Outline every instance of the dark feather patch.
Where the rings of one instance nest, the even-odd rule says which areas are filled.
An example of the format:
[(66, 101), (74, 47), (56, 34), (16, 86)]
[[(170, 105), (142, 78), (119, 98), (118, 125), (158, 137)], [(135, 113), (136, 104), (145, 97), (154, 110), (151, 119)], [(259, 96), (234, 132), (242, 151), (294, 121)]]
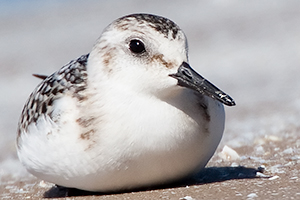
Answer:
[(131, 14), (133, 15), (128, 15), (123, 17), (119, 19), (119, 22), (126, 20), (127, 20), (130, 18), (134, 18), (139, 22), (141, 23), (146, 22), (153, 28), (164, 35), (167, 39), (168, 38), (170, 31), (174, 40), (175, 39), (180, 29), (174, 22), (166, 18), (159, 16), (147, 14)]
[(39, 75), (34, 74), (34, 76), (43, 79), (42, 83), (40, 83), (30, 96), (25, 105), (23, 109), (19, 123), (18, 135), (18, 139), (22, 129), (26, 131), (30, 123), (36, 123), (39, 117), (44, 114), (51, 116), (53, 109), (53, 102), (58, 99), (65, 95), (66, 92), (72, 90), (73, 96), (79, 101), (85, 99), (82, 93), (86, 88), (87, 84), (87, 73), (86, 69), (87, 61), (89, 54), (82, 56), (76, 60), (72, 61), (63, 67), (58, 71), (49, 76)]

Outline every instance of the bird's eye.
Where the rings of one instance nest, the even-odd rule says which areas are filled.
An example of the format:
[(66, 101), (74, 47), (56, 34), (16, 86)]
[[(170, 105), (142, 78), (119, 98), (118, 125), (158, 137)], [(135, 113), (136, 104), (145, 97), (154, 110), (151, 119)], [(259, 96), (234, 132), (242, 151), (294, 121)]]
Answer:
[(145, 51), (145, 46), (143, 42), (139, 40), (135, 39), (134, 39), (130, 41), (129, 48), (131, 51), (132, 52), (136, 54), (140, 54), (145, 52), (146, 50)]

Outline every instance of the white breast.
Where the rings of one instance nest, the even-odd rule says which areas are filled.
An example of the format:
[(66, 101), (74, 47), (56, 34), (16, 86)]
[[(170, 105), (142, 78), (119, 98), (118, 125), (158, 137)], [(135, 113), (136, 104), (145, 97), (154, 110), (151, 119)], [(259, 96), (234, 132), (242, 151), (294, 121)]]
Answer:
[[(38, 125), (31, 125), (28, 133), (22, 134), (22, 147), (19, 151), (19, 157), (31, 173), (42, 179), (67, 187), (73, 187), (93, 191), (109, 191), (162, 183), (183, 177), (196, 171), (205, 166), (208, 161), (213, 154), (222, 136), (224, 125), (224, 110), (221, 104), (209, 98), (203, 97), (203, 101), (207, 106), (207, 110), (199, 106), (199, 100), (190, 89), (181, 89), (177, 94), (177, 100), (149, 98), (141, 95), (134, 95), (118, 91), (114, 93), (110, 92), (108, 96), (102, 95), (102, 100), (89, 105), (89, 112), (80, 111), (71, 97), (63, 97), (55, 106), (62, 108), (59, 124), (46, 117), (42, 118), (38, 121)], [(110, 102), (110, 104), (104, 104), (100, 102)], [(89, 103), (94, 103), (92, 98)]]

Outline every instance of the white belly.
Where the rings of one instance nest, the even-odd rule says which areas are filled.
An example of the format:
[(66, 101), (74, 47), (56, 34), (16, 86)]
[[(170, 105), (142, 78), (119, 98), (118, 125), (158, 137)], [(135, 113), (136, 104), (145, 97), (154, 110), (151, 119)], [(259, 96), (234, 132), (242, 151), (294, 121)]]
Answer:
[[(224, 109), (221, 104), (211, 99), (204, 97), (208, 109), (199, 107), (196, 96), (191, 97), (191, 91), (184, 89), (181, 101), (188, 100), (189, 104), (181, 106), (176, 102), (160, 101), (156, 100), (142, 101), (136, 100), (144, 104), (134, 103), (125, 98), (122, 105), (117, 105), (113, 108), (101, 107), (101, 111), (89, 112), (89, 117), (78, 117), (84, 113), (75, 110), (75, 104), (66, 106), (63, 101), (57, 106), (65, 109), (61, 124), (53, 123), (48, 117), (38, 120), (39, 125), (30, 125), (28, 133), (22, 133), (20, 140), (19, 157), (29, 172), (42, 179), (63, 186), (92, 191), (111, 191), (164, 183), (184, 177), (204, 167), (213, 154), (221, 139), (224, 127)], [(93, 116), (93, 112), (98, 113), (98, 116)], [(127, 105), (125, 110), (122, 106)], [(67, 103), (70, 99), (65, 99)]]

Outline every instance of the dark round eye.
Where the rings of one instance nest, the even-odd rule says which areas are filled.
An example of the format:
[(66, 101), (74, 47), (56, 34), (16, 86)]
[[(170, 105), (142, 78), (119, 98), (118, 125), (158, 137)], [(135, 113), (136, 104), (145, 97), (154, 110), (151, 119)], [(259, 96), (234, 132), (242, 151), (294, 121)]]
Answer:
[(130, 41), (129, 48), (133, 53), (140, 54), (146, 51), (145, 48), (144, 44), (140, 40), (134, 39)]

